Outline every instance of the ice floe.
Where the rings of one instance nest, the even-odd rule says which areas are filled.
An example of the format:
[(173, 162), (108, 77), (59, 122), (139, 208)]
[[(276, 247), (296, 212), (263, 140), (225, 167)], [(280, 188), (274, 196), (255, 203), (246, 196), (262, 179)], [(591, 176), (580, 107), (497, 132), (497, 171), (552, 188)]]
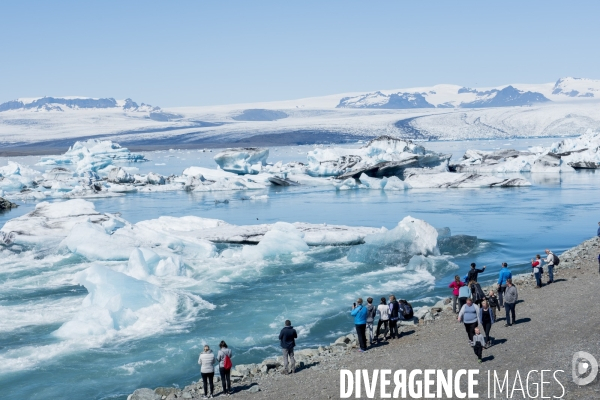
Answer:
[(255, 148), (234, 148), (222, 151), (215, 156), (214, 159), (221, 169), (230, 172), (241, 174), (259, 174), (266, 163), (269, 153), (269, 149)]

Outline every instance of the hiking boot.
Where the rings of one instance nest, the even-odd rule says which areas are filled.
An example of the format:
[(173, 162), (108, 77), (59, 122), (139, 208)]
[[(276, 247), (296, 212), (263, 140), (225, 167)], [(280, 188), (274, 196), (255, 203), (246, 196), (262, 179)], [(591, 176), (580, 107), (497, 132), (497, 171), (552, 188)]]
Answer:
[(508, 324), (508, 323), (503, 326), (508, 327), (512, 326), (512, 324)]
[(482, 359), (478, 359), (478, 363), (482, 363)]

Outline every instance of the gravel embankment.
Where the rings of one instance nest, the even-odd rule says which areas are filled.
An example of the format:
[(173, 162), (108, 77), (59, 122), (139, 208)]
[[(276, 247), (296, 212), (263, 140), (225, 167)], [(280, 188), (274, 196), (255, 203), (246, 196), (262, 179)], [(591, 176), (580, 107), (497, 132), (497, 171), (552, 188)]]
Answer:
[[(457, 370), (462, 369), (479, 369), (478, 398), (494, 398), (488, 395), (487, 374), (496, 372), (501, 381), (508, 370), (511, 393), (496, 393), (496, 398), (534, 398), (540, 382), (539, 372), (532, 374), (528, 386), (526, 380), (529, 370), (552, 370), (545, 376), (544, 396), (554, 396), (566, 399), (600, 399), (600, 386), (598, 377), (588, 386), (576, 386), (571, 379), (571, 366), (573, 354), (578, 351), (586, 351), (600, 361), (600, 277), (597, 258), (600, 251), (600, 238), (592, 238), (560, 255), (561, 265), (555, 269), (555, 284), (545, 285), (548, 276), (543, 277), (543, 289), (534, 289), (535, 280), (527, 274), (515, 278), (519, 293), (519, 302), (516, 308), (517, 323), (510, 327), (504, 327), (504, 309), (498, 315), (499, 321), (492, 327), (491, 334), (496, 343), (483, 353), (483, 363), (479, 364), (470, 346), (463, 325), (456, 321), (456, 316), (445, 305), (442, 312), (434, 308), (415, 326), (404, 326), (402, 337), (374, 347), (363, 353), (357, 352), (351, 341), (347, 349), (344, 345), (328, 346), (302, 352), (300, 356), (304, 364), (294, 375), (281, 375), (276, 359), (241, 368), (233, 386), (235, 399), (340, 399), (340, 369), (367, 369), (370, 375), (374, 369), (406, 370), (425, 369)], [(202, 398), (201, 385), (192, 384), (182, 391), (173, 388), (143, 389), (130, 396), (130, 400), (170, 400), (184, 398)], [(515, 382), (518, 370), (525, 392)], [(216, 397), (222, 397), (220, 383), (216, 382)], [(558, 385), (551, 375), (558, 370), (556, 376), (565, 389)], [(380, 398), (378, 385), (375, 398)]]

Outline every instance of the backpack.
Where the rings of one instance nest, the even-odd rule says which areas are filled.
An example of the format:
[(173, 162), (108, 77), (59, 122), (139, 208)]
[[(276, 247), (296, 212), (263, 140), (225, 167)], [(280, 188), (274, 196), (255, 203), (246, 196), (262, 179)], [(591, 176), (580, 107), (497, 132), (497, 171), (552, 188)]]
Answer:
[(413, 318), (414, 315), (412, 305), (409, 303), (405, 301), (403, 303), (403, 316), (405, 320), (409, 320)]
[(230, 370), (232, 367), (232, 363), (230, 358), (229, 355), (226, 354), (223, 361), (224, 369), (226, 370)]
[(558, 266), (560, 262), (560, 261), (559, 257), (555, 254), (553, 252), (553, 260), (554, 260), (553, 262), (555, 266)]

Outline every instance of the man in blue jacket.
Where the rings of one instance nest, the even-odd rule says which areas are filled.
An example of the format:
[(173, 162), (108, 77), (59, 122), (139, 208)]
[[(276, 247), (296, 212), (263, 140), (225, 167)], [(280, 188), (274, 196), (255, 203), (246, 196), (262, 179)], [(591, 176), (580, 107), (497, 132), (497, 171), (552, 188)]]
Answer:
[(508, 268), (506, 262), (502, 262), (502, 267), (499, 274), (498, 285), (498, 291), (499, 303), (502, 308), (504, 305), (503, 297), (506, 290), (507, 285), (506, 280), (512, 278), (512, 273)]
[(354, 323), (358, 338), (359, 344), (359, 352), (363, 352), (366, 351), (366, 328), (367, 312), (367, 308), (363, 306), (363, 302), (362, 298), (358, 298), (352, 309), (351, 314), (354, 318)]

